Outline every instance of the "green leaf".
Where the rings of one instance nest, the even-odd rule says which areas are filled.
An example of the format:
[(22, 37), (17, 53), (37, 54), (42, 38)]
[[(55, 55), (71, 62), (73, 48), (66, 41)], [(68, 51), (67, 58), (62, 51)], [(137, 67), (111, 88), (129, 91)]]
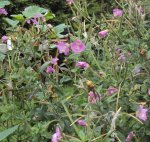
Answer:
[(13, 20), (9, 18), (4, 18), (4, 19), (10, 26), (15, 27), (18, 25), (19, 21), (17, 20)]
[(55, 16), (52, 12), (48, 11), (44, 16), (46, 18), (46, 22), (47, 21), (54, 18)]
[(67, 25), (63, 24), (58, 24), (60, 25), (56, 26), (53, 28), (56, 33), (58, 34), (64, 32), (64, 29), (67, 28)]
[(148, 59), (150, 59), (150, 51), (148, 51), (147, 56)]
[(60, 84), (68, 82), (72, 80), (69, 76), (62, 76), (64, 77), (60, 79), (60, 83), (62, 83)]
[(81, 130), (79, 132), (79, 136), (82, 141), (85, 141), (86, 137), (84, 132)]
[(1, 132), (0, 133), (0, 141), (2, 141), (3, 140), (11, 134), (18, 129), (19, 125), (16, 125), (16, 126), (9, 128)]
[(24, 21), (24, 18), (22, 14), (19, 14), (15, 15), (11, 15), (11, 18), (12, 16), (15, 20), (22, 21), (20, 22)]
[(1, 1), (0, 4), (0, 8), (4, 8), (5, 6), (10, 4), (10, 2), (8, 1)]
[(3, 61), (4, 60), (6, 55), (1, 52), (0, 53), (0, 61)]
[(40, 73), (41, 72), (43, 72), (50, 63), (50, 61), (46, 62), (39, 68)]
[(41, 13), (39, 14), (44, 14), (49, 10), (36, 6), (30, 6), (26, 8), (24, 8), (26, 9), (22, 12), (25, 17), (27, 18), (31, 18), (35, 16), (35, 15)]

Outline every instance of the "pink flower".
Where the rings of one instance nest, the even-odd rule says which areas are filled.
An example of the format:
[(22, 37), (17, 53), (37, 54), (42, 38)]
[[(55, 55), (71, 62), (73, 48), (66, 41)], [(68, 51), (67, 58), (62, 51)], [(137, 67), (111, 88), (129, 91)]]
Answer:
[(150, 88), (148, 88), (148, 95), (150, 95)]
[(107, 90), (107, 94), (110, 95), (114, 94), (114, 93), (118, 92), (118, 89), (114, 87), (110, 86)]
[(66, 0), (66, 1), (70, 6), (72, 4), (74, 0)]
[(1, 40), (2, 38), (2, 43), (6, 43), (8, 38), (8, 37), (4, 35), (5, 36), (2, 36)]
[(144, 106), (140, 105), (138, 111), (137, 109), (136, 115), (140, 120), (145, 121), (147, 120), (147, 115), (148, 109), (145, 109)]
[(60, 53), (64, 53), (66, 55), (70, 54), (69, 53), (69, 47), (68, 43), (62, 42), (58, 42), (58, 44), (56, 45), (59, 53), (62, 54)]
[(75, 40), (75, 41), (71, 43), (71, 46), (72, 52), (76, 53), (80, 53), (84, 51), (86, 47), (85, 47), (84, 43), (80, 40)]
[(126, 139), (126, 142), (131, 142), (132, 139), (135, 135), (133, 131), (129, 133)]
[(89, 64), (85, 62), (80, 61), (76, 63), (76, 67), (78, 67), (82, 69), (88, 68), (89, 66)]
[(108, 30), (104, 30), (102, 31), (101, 31), (98, 33), (100, 37), (101, 38), (105, 38), (107, 36), (108, 32)]
[(40, 21), (45, 21), (46, 20), (44, 16), (42, 14), (38, 13), (34, 16), (34, 17), (28, 20), (27, 21), (28, 24), (31, 24), (31, 22), (35, 25), (39, 25), (39, 21), (42, 20)]
[(121, 17), (123, 15), (123, 11), (120, 9), (115, 8), (114, 10), (113, 8), (113, 13), (114, 17)]
[(59, 126), (58, 128), (57, 126), (56, 131), (52, 136), (52, 141), (50, 142), (57, 142), (62, 139), (62, 137), (61, 132)]
[(121, 62), (125, 62), (126, 58), (125, 54), (123, 53), (122, 52), (119, 56), (118, 60)]
[(0, 9), (0, 15), (3, 15), (1, 14), (6, 15), (8, 14), (6, 10), (7, 9), (1, 8)]
[(46, 73), (51, 73), (55, 72), (54, 68), (52, 66), (48, 66), (46, 69)]
[(87, 126), (87, 123), (82, 119), (80, 120), (78, 120), (77, 123), (78, 125), (83, 126)]
[(56, 58), (51, 58), (53, 59), (49, 62), (52, 64), (56, 64), (59, 59), (55, 57)]
[(93, 93), (95, 92), (91, 91), (90, 91), (88, 95), (88, 102), (92, 104), (94, 104), (98, 101), (100, 100), (100, 96)]

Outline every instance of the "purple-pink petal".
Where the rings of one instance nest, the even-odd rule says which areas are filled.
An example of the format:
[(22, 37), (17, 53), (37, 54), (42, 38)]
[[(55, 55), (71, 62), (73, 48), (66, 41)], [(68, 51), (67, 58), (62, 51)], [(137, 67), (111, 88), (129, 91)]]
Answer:
[(76, 63), (76, 67), (78, 67), (82, 69), (88, 68), (89, 66), (89, 64), (85, 62), (80, 61)]
[(46, 73), (51, 73), (55, 72), (54, 68), (52, 66), (48, 66), (46, 69)]
[(122, 54), (119, 54), (119, 56), (118, 60), (121, 62), (125, 62), (126, 58), (126, 57), (124, 53), (120, 53)]
[(71, 49), (73, 53), (79, 53), (83, 52), (86, 48), (84, 43), (80, 40), (75, 40), (75, 41), (71, 43)]
[(148, 95), (150, 95), (150, 88), (148, 88)]
[(123, 10), (116, 8), (114, 10), (113, 8), (113, 13), (114, 17), (121, 17), (123, 14)]
[(1, 41), (2, 39), (2, 43), (6, 43), (8, 38), (8, 37), (4, 35), (3, 37), (2, 35)]
[(118, 89), (114, 87), (110, 86), (107, 90), (107, 94), (110, 95), (114, 94), (114, 93), (118, 92)]
[(31, 24), (31, 22), (35, 25), (39, 25), (39, 21), (42, 20), (40, 21), (45, 21), (46, 20), (44, 16), (45, 15), (43, 15), (39, 13), (38, 13), (36, 14), (35, 14), (32, 18), (27, 20), (27, 23), (30, 24)]
[(140, 120), (145, 121), (147, 120), (147, 115), (148, 109), (144, 108), (144, 106), (140, 105), (136, 113), (136, 115)]
[(131, 142), (132, 139), (135, 135), (133, 131), (129, 133), (126, 139), (126, 142)]
[(55, 132), (52, 136), (52, 138), (51, 142), (58, 142), (57, 135)]
[(102, 30), (104, 31), (100, 31), (98, 34), (100, 38), (105, 38), (107, 36), (108, 32), (108, 30)]
[(58, 42), (58, 44), (56, 45), (59, 53), (62, 54), (60, 53), (64, 53), (64, 55), (68, 55), (70, 50), (69, 47), (68, 43), (62, 42)]
[(86, 124), (85, 120), (81, 119), (77, 121), (77, 124), (81, 126), (87, 126), (87, 122)]
[(49, 62), (52, 64), (56, 64), (59, 59), (56, 57), (55, 58), (51, 58), (53, 59)]
[(98, 101), (100, 100), (100, 96), (93, 93), (95, 92), (91, 91), (90, 91), (88, 95), (88, 102), (92, 104), (94, 104)]
[(8, 14), (6, 10), (7, 9), (1, 8), (0, 9), (0, 15), (7, 15)]
[(63, 138), (62, 137), (61, 132), (59, 127), (57, 127), (56, 130), (57, 139), (59, 140)]
[(62, 139), (61, 131), (59, 127), (57, 127), (55, 132), (52, 136), (52, 138), (51, 142), (60, 142), (58, 141)]

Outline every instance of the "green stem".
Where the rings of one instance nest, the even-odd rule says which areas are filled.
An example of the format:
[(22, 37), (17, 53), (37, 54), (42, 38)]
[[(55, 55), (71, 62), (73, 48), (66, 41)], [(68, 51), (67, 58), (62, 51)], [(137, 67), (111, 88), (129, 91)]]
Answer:
[(63, 101), (61, 102), (65, 110), (70, 121), (75, 130), (76, 133), (79, 137), (78, 131), (79, 133), (79, 131), (75, 124), (74, 123), (74, 122), (66, 106)]

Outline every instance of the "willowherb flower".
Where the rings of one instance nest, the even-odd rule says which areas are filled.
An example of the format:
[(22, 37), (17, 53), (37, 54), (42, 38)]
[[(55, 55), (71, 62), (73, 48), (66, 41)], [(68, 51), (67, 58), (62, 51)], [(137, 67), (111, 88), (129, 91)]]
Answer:
[(76, 53), (80, 53), (84, 51), (85, 49), (86, 48), (84, 43), (80, 40), (75, 40), (75, 41), (71, 43), (71, 48), (72, 52)]
[(88, 95), (88, 102), (92, 104), (94, 104), (98, 101), (100, 100), (100, 96), (96, 94), (95, 95), (93, 91), (90, 91)]
[(107, 36), (108, 32), (108, 30), (102, 30), (104, 31), (101, 31), (97, 34), (101, 37), (99, 38), (105, 38)]
[(69, 49), (69, 44), (64, 42), (58, 42), (58, 44), (56, 45), (59, 53), (62, 54), (60, 53), (64, 53), (64, 55), (68, 55), (70, 50)]
[(0, 15), (7, 15), (8, 14), (6, 10), (7, 9), (1, 8), (0, 9)]
[(46, 73), (51, 73), (55, 72), (54, 68), (52, 66), (48, 66), (46, 69)]
[(127, 137), (125, 142), (131, 142), (132, 139), (135, 135), (133, 131), (129, 133)]
[(4, 35), (3, 37), (2, 35), (1, 41), (2, 39), (2, 43), (6, 43), (8, 39), (8, 37)]
[(81, 126), (87, 126), (87, 122), (86, 124), (85, 120), (81, 119), (77, 121), (77, 124)]
[(66, 0), (66, 1), (70, 6), (72, 4), (74, 0)]
[(148, 88), (148, 95), (150, 95), (150, 88)]
[(136, 113), (136, 118), (137, 116), (140, 120), (145, 121), (147, 120), (147, 115), (148, 109), (144, 108), (144, 106), (140, 105)]
[(52, 136), (52, 141), (50, 142), (59, 142), (62, 138), (61, 132), (59, 126), (58, 128), (57, 126), (56, 131)]
[(119, 56), (118, 60), (121, 62), (125, 62), (126, 58), (125, 54), (123, 53), (122, 52)]
[(110, 95), (114, 94), (114, 93), (118, 92), (118, 89), (114, 87), (110, 86), (107, 90), (107, 94)]
[(27, 21), (28, 25), (29, 24), (33, 23), (35, 25), (39, 25), (39, 21), (42, 20), (40, 21), (45, 21), (46, 20), (44, 16), (45, 15), (43, 15), (39, 13), (35, 14), (35, 16), (32, 16), (34, 17), (28, 20)]
[(123, 10), (116, 8), (114, 10), (113, 8), (113, 13), (114, 17), (121, 17), (123, 14)]
[(59, 59), (56, 57), (55, 58), (51, 58), (53, 59), (49, 62), (52, 64), (56, 64)]
[(76, 67), (78, 67), (82, 69), (85, 69), (89, 67), (89, 64), (85, 62), (79, 61), (76, 63)]

